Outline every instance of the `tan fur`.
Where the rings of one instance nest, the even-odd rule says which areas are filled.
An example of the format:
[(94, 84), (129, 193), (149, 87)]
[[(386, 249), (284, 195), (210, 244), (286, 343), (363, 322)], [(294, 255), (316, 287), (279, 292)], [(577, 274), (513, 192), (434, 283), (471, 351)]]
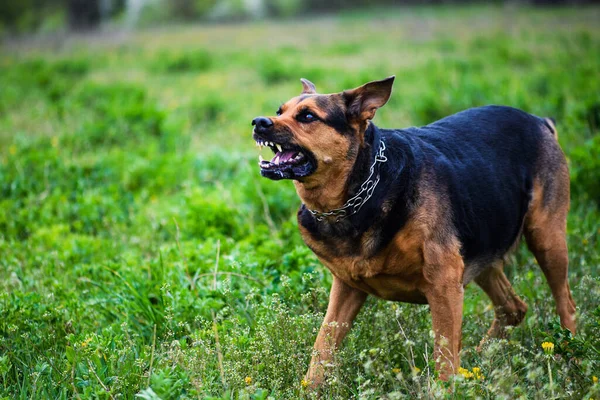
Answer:
[(534, 188), (531, 203), (525, 219), (524, 231), (528, 246), (535, 256), (547, 280), (553, 295), (562, 326), (575, 333), (576, 329), (575, 316), (576, 308), (571, 293), (568, 281), (568, 251), (566, 241), (566, 230), (567, 214), (569, 209), (570, 187), (568, 168), (562, 152), (556, 140), (557, 136), (556, 128), (550, 119), (545, 120), (550, 123), (552, 129), (546, 129), (552, 134), (553, 138), (542, 142), (539, 150), (540, 156), (537, 165), (539, 178), (534, 181)]
[(316, 387), (323, 379), (328, 362), (332, 357), (335, 350), (339, 345), (351, 327), (352, 323), (366, 299), (367, 294), (348, 285), (338, 278), (334, 276), (327, 312), (314, 345), (313, 355), (305, 379)]
[[(576, 307), (570, 291), (567, 274), (568, 270), (568, 253), (566, 241), (566, 218), (569, 206), (568, 200), (569, 196), (568, 172), (565, 166), (556, 176), (558, 190), (549, 196), (545, 195), (542, 183), (538, 181), (535, 182), (531, 205), (525, 220), (525, 234), (529, 248), (534, 254), (541, 268), (545, 275), (554, 297), (562, 326), (575, 333), (576, 329), (575, 318)], [(544, 198), (548, 199), (545, 205)]]
[(489, 338), (506, 338), (505, 326), (517, 326), (524, 318), (528, 308), (526, 304), (518, 297), (503, 271), (504, 263), (502, 260), (498, 260), (490, 266), (484, 269), (482, 273), (475, 279), (476, 283), (481, 287), (490, 298), (495, 308), (495, 318), (486, 336), (481, 343), (479, 348)]
[(353, 151), (355, 155), (357, 148), (351, 149), (352, 144), (347, 138), (342, 136), (330, 127), (324, 124), (317, 124), (307, 125), (298, 122), (295, 117), (299, 110), (305, 107), (309, 107), (321, 118), (325, 117), (324, 112), (319, 110), (313, 99), (309, 97), (300, 101), (298, 97), (292, 99), (282, 106), (282, 116), (272, 118), (276, 130), (281, 125), (294, 132), (294, 142), (312, 152), (316, 158), (318, 173), (309, 176), (301, 181), (294, 181), (297, 192), (308, 208), (319, 210), (328, 210), (337, 208), (343, 204), (347, 199), (345, 195), (346, 180), (354, 164), (355, 158), (348, 159), (347, 155)]

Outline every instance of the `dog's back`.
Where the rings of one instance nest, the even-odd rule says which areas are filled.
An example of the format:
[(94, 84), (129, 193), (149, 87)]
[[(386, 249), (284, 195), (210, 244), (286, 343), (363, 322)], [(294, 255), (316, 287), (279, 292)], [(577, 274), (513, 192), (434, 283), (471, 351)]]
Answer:
[[(424, 127), (404, 129), (396, 132), (407, 140), (422, 170), (428, 173), (450, 205), (453, 225), (461, 244), (461, 250), (465, 261), (481, 266), (505, 255), (518, 239), (534, 193), (534, 186), (541, 186), (546, 203), (554, 201), (554, 208), (564, 207), (565, 200), (568, 208), (569, 181), (565, 158), (556, 140), (554, 127), (546, 120), (514, 108), (499, 106), (485, 106), (464, 111), (450, 116)], [(474, 278), (478, 271), (469, 271)]]

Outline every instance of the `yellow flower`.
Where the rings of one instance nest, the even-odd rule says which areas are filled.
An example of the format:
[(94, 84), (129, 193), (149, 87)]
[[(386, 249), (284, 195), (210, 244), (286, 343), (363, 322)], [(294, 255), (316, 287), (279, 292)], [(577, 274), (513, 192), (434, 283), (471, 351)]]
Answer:
[(15, 145), (11, 145), (9, 148), (9, 152), (11, 155), (15, 155), (17, 151), (17, 147)]
[(421, 369), (415, 366), (416, 367), (413, 367), (412, 371), (416, 374), (422, 371), (421, 370)]
[(597, 384), (598, 382), (598, 377), (596, 376), (592, 376), (592, 378), (593, 384)]
[(542, 345), (541, 345), (545, 353), (549, 355), (553, 354), (554, 348), (554, 344), (551, 342), (543, 342)]
[(81, 344), (82, 347), (87, 347), (90, 342), (92, 341), (93, 337), (88, 337), (88, 338), (84, 340)]
[(583, 239), (582, 242), (584, 245), (588, 245), (588, 240), (587, 239)]
[(301, 383), (302, 388), (307, 388), (309, 386), (310, 382), (310, 381), (303, 379), (302, 378)]
[(475, 378), (481, 380), (485, 379), (485, 376), (481, 373), (481, 369), (478, 367), (473, 367), (472, 370), (472, 372)]
[(244, 381), (245, 381), (246, 385), (251, 385), (252, 383), (252, 378), (249, 376), (247, 376)]
[(474, 374), (467, 369), (460, 367), (458, 372), (466, 379), (469, 379), (473, 378)]
[(397, 374), (401, 372), (401, 369), (399, 368), (393, 368), (392, 371), (394, 374)]

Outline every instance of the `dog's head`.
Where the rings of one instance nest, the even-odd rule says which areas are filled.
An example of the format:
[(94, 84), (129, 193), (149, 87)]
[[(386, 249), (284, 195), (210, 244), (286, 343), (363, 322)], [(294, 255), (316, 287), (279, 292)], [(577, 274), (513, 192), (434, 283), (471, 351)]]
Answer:
[(303, 91), (300, 95), (289, 100), (281, 106), (274, 117), (257, 117), (251, 122), (254, 127), (253, 138), (259, 146), (268, 146), (275, 155), (270, 161), (260, 159), (261, 175), (274, 180), (285, 179), (292, 179), (307, 183), (321, 184), (331, 179), (338, 179), (349, 172), (364, 141), (364, 134), (370, 120), (374, 117), (376, 110), (384, 105), (390, 97), (395, 76), (391, 76), (383, 80), (371, 82), (354, 89), (332, 94), (317, 94), (314, 84), (302, 78)]

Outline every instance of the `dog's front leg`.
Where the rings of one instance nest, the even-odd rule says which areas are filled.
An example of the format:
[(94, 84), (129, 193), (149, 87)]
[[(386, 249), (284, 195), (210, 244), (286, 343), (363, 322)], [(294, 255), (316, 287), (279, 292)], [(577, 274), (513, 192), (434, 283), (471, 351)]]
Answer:
[(318, 386), (323, 380), (325, 370), (324, 366), (332, 357), (332, 353), (339, 345), (349, 330), (352, 323), (366, 299), (367, 294), (348, 285), (338, 278), (334, 276), (326, 315), (317, 337), (314, 347), (313, 355), (305, 379), (308, 382), (314, 387)]
[(448, 264), (433, 266), (430, 270), (436, 272), (429, 275), (428, 283), (423, 291), (428, 301), (430, 309), (434, 334), (434, 357), (436, 361), (436, 369), (439, 373), (440, 379), (447, 380), (459, 371), (460, 363), (460, 358), (459, 354), (461, 346), (462, 322), (464, 290), (462, 280), (464, 265), (462, 260), (447, 260)]

